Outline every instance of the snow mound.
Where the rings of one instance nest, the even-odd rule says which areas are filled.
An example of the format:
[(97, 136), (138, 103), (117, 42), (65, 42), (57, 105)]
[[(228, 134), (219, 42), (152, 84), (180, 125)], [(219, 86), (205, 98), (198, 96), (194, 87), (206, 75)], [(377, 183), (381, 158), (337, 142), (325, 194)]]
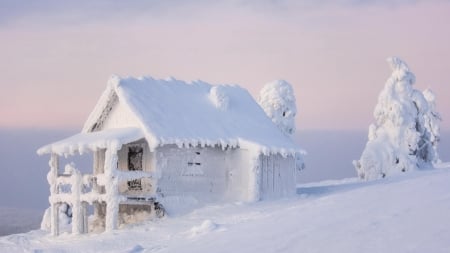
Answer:
[(197, 226), (194, 227), (190, 229), (190, 232), (192, 236), (195, 236), (208, 233), (213, 231), (217, 229), (219, 227), (218, 224), (215, 223), (210, 220), (204, 220), (201, 225)]
[(166, 196), (162, 198), (158, 199), (164, 207), (166, 212), (171, 216), (176, 216), (182, 214), (184, 214), (195, 209), (196, 208), (198, 208), (201, 204), (197, 199), (192, 196), (186, 195), (188, 196)]
[[(70, 225), (72, 221), (72, 217), (71, 208), (66, 204), (62, 204), (59, 209), (58, 218), (58, 222), (60, 226), (62, 231), (70, 231), (71, 227)], [(42, 218), (41, 224), (40, 226), (41, 230), (48, 231), (50, 231), (51, 225), (51, 209), (50, 207), (46, 209)]]
[(229, 104), (230, 103), (229, 98), (224, 89), (222, 86), (215, 86), (211, 88), (209, 95), (210, 100), (211, 100), (215, 107), (222, 110), (226, 110), (228, 108)]
[(142, 252), (146, 249), (142, 247), (142, 246), (138, 244), (134, 246), (131, 250), (127, 251), (127, 253), (137, 253)]

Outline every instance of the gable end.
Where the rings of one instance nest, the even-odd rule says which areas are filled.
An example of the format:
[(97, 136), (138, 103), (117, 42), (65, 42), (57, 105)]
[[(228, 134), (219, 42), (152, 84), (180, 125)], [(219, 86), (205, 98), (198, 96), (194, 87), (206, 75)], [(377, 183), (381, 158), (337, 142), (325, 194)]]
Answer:
[(94, 109), (91, 113), (83, 128), (83, 132), (93, 132), (101, 130), (106, 120), (110, 114), (114, 107), (118, 102), (118, 97), (115, 91), (112, 88), (105, 97), (103, 95), (102, 97)]

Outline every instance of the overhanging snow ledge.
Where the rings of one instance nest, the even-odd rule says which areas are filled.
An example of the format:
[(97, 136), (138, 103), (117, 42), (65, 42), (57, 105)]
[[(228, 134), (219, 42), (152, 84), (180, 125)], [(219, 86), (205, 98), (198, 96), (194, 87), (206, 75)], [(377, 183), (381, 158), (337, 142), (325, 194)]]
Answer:
[(83, 133), (77, 134), (62, 140), (42, 147), (37, 150), (37, 154), (41, 155), (53, 153), (60, 155), (72, 155), (76, 152), (83, 154), (85, 150), (95, 151), (99, 149), (111, 148), (120, 149), (123, 144), (129, 143), (144, 138), (143, 132), (138, 128), (119, 128), (117, 129), (110, 129), (97, 132)]

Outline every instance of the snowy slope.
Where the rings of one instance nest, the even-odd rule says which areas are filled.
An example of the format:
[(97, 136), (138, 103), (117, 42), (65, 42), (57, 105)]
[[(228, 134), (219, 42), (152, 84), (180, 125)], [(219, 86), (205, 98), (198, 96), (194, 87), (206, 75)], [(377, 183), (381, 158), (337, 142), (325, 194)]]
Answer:
[(24, 234), (6, 236), (0, 238), (0, 252), (188, 252), (354, 252), (450, 252), (450, 169), (438, 169), (436, 170), (413, 172), (384, 180), (365, 183), (352, 179), (303, 185), (299, 186), (299, 195), (293, 198), (249, 204), (237, 203), (201, 207), (194, 212), (108, 233), (77, 236), (65, 235), (54, 238), (41, 231), (34, 231)]

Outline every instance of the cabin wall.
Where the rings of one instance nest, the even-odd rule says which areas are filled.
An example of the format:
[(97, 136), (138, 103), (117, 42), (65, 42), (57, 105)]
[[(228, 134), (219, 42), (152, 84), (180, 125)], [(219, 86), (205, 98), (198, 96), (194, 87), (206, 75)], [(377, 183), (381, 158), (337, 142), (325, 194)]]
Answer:
[(131, 112), (129, 108), (119, 101), (113, 106), (113, 107), (108, 116), (103, 123), (102, 130), (109, 129), (117, 128), (132, 127), (140, 127), (139, 121), (138, 120), (135, 115)]
[(225, 201), (253, 201), (263, 199), (272, 199), (295, 194), (295, 160), (292, 156), (284, 157), (280, 155), (259, 156), (247, 150), (241, 149), (233, 149), (223, 150), (219, 148), (179, 148), (175, 145), (168, 145), (157, 149), (156, 154), (156, 166), (160, 177), (158, 183), (158, 191), (162, 197), (184, 197), (193, 198), (198, 202)]
[[(122, 182), (119, 187), (119, 192), (128, 195), (158, 194), (159, 199), (174, 197), (193, 199), (198, 202), (231, 201), (253, 201), (263, 199), (272, 199), (295, 194), (295, 160), (292, 156), (284, 157), (280, 155), (256, 155), (252, 152), (242, 149), (231, 149), (223, 150), (217, 147), (193, 148), (179, 148), (175, 145), (167, 145), (157, 148), (155, 152), (150, 152), (147, 142), (143, 139), (136, 142), (124, 145), (118, 152), (118, 170), (128, 170), (128, 148), (139, 146), (143, 148), (143, 156), (142, 161), (143, 171), (155, 173), (155, 178), (151, 179), (147, 178), (141, 179), (143, 191), (130, 190), (127, 182)], [(99, 174), (104, 162), (103, 150), (98, 151), (95, 168)]]
[(222, 200), (229, 197), (228, 190), (231, 172), (235, 169), (237, 170), (239, 166), (230, 160), (231, 154), (235, 154), (236, 150), (223, 150), (219, 148), (205, 147), (207, 148), (179, 148), (175, 145), (167, 145), (156, 149), (157, 164), (158, 170), (161, 176), (158, 182), (158, 190), (163, 197), (173, 197), (173, 196), (194, 198), (196, 201), (203, 202)]
[(252, 173), (254, 166), (254, 157), (250, 151), (243, 149), (235, 149), (228, 153), (227, 159), (229, 166), (229, 170), (227, 175), (228, 181), (226, 199), (232, 201), (246, 201), (252, 199), (252, 187), (250, 184)]
[(270, 199), (294, 195), (296, 191), (295, 174), (295, 160), (293, 156), (283, 157), (279, 154), (266, 156), (264, 155), (259, 155), (260, 181), (259, 181), (261, 193), (260, 195), (261, 199)]

